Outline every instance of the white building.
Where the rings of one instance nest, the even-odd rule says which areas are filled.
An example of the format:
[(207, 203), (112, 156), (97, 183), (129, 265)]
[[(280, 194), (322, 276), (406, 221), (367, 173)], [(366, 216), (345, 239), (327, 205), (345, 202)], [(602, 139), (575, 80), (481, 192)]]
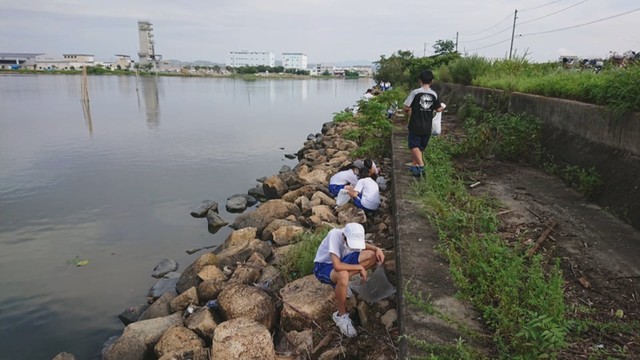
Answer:
[(270, 52), (246, 51), (231, 51), (226, 61), (226, 66), (230, 66), (235, 68), (239, 67), (248, 66), (258, 66), (262, 65), (264, 66), (275, 67), (275, 58), (274, 53)]
[(35, 57), (35, 69), (40, 70), (56, 70), (75, 69), (79, 69), (85, 66), (94, 66), (94, 55), (90, 54), (63, 54), (61, 55), (43, 54)]
[(162, 56), (155, 53), (155, 42), (153, 32), (153, 25), (148, 21), (142, 20), (138, 21), (139, 43), (139, 51), (138, 53), (140, 66), (144, 66), (152, 63), (154, 67), (157, 67), (157, 62), (161, 60)]
[(117, 68), (119, 65), (120, 69), (128, 69), (132, 66), (132, 61), (129, 55), (121, 54), (115, 54), (116, 59), (115, 60), (114, 66)]
[(302, 69), (306, 70), (308, 64), (307, 59), (307, 55), (302, 53), (282, 53), (282, 64), (285, 69)]

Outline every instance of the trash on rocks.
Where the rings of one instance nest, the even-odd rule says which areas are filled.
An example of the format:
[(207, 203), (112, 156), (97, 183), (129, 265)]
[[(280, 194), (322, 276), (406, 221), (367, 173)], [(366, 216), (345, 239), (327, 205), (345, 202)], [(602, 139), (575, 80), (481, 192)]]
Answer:
[(216, 299), (212, 300), (209, 300), (206, 304), (207, 307), (211, 309), (217, 309), (219, 306), (218, 300)]
[(349, 287), (356, 292), (366, 301), (371, 304), (375, 303), (395, 293), (396, 289), (391, 284), (387, 278), (383, 266), (377, 266), (376, 268), (368, 278), (366, 282), (361, 283), (359, 276), (354, 276), (350, 282)]

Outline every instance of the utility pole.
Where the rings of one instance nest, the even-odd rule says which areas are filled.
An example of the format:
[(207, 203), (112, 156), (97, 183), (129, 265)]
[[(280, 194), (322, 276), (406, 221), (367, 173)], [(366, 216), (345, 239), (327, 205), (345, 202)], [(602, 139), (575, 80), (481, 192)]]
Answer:
[(456, 32), (456, 36), (455, 49), (456, 53), (458, 50), (458, 40), (459, 34), (460, 33)]
[(511, 42), (509, 54), (509, 61), (512, 57), (513, 43), (514, 42), (515, 30), (517, 15), (517, 8), (514, 13), (514, 18), (512, 32)]
[(426, 47), (427, 43), (425, 42), (424, 44), (423, 57), (426, 57)]

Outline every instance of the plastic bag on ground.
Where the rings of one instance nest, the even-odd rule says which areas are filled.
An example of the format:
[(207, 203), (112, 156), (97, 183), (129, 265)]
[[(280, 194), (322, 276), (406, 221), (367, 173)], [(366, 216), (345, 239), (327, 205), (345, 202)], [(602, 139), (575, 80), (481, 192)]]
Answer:
[(347, 190), (345, 189), (341, 189), (339, 192), (337, 197), (336, 198), (336, 204), (337, 206), (341, 206), (345, 204), (349, 201), (350, 197)]
[(382, 266), (377, 266), (375, 270), (369, 275), (366, 282), (362, 283), (359, 275), (352, 277), (349, 286), (352, 290), (356, 292), (361, 296), (363, 300), (371, 304), (376, 303), (385, 298), (395, 294), (396, 290), (394, 286), (389, 282)]

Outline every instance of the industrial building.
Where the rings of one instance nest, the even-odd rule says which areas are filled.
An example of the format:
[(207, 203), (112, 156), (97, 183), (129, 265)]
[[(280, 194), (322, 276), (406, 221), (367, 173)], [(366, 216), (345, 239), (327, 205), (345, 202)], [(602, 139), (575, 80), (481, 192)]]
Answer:
[(274, 53), (270, 52), (246, 51), (231, 51), (226, 61), (226, 66), (236, 67), (251, 66), (264, 66), (275, 67), (275, 57)]
[(307, 59), (307, 55), (303, 53), (282, 53), (282, 66), (286, 69), (306, 70), (308, 63)]
[(0, 53), (0, 69), (15, 69), (24, 68), (26, 64), (30, 59), (32, 64), (36, 56), (43, 54), (41, 53)]
[(158, 62), (162, 59), (161, 55), (155, 53), (155, 42), (153, 32), (153, 27), (151, 22), (144, 20), (138, 21), (139, 46), (139, 50), (138, 54), (139, 58), (139, 64), (142, 66), (146, 66), (150, 64), (156, 69)]

